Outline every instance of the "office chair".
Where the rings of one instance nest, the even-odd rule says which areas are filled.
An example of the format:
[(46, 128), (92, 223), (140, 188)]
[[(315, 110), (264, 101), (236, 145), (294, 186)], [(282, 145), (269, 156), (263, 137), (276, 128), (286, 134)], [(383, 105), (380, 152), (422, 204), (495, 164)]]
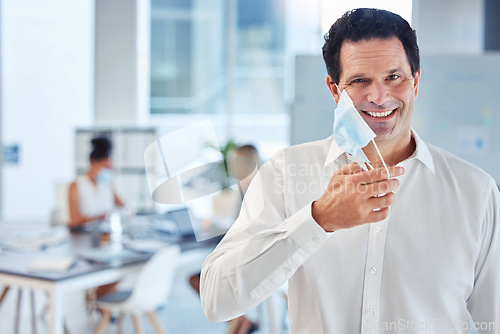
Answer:
[(54, 205), (51, 211), (50, 218), (50, 226), (67, 226), (69, 219), (68, 194), (70, 182), (56, 182), (54, 186)]
[(144, 266), (141, 270), (135, 283), (131, 291), (118, 291), (102, 298), (97, 301), (97, 306), (102, 312), (101, 317), (94, 334), (103, 334), (109, 322), (112, 311), (119, 311), (118, 326), (118, 332), (121, 331), (122, 314), (127, 313), (131, 315), (133, 319), (136, 334), (144, 334), (141, 317), (144, 312), (151, 322), (155, 330), (159, 334), (166, 334), (157, 318), (156, 309), (160, 306), (165, 304), (171, 289), (175, 272), (176, 264), (176, 260), (180, 252), (180, 247), (177, 245), (171, 245), (164, 248), (154, 255)]

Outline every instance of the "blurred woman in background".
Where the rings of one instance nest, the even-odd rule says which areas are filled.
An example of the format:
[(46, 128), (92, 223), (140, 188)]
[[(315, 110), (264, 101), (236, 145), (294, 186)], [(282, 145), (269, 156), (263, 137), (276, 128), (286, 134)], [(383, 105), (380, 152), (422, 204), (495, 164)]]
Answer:
[(90, 155), (90, 165), (88, 170), (85, 174), (77, 176), (76, 180), (72, 182), (69, 188), (69, 219), (68, 226), (72, 229), (76, 229), (89, 222), (101, 220), (104, 220), (107, 214), (117, 207), (123, 207), (124, 204), (117, 194), (111, 182), (111, 172), (112, 166), (111, 153), (112, 145), (110, 140), (104, 137), (92, 138), (92, 151)]

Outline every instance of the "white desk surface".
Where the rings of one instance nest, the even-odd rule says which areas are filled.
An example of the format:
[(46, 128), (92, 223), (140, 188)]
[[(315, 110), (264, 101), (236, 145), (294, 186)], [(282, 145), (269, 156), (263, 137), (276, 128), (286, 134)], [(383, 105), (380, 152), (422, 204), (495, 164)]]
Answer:
[[(123, 261), (119, 260), (106, 263), (100, 263), (90, 262), (78, 256), (83, 250), (93, 248), (94, 241), (92, 233), (71, 233), (68, 239), (57, 244), (40, 250), (20, 252), (10, 251), (3, 251), (0, 255), (0, 282), (6, 285), (44, 290), (48, 294), (50, 302), (50, 334), (63, 334), (63, 304), (62, 297), (67, 291), (90, 288), (116, 281), (125, 274), (139, 270), (152, 254), (137, 252), (137, 257), (129, 258)], [(32, 260), (42, 255), (47, 256), (75, 256), (75, 262), (67, 271), (57, 272), (30, 271), (29, 265)], [(170, 240), (180, 244), (183, 250), (212, 246), (216, 244), (218, 240), (210, 240), (198, 243), (193, 240)]]

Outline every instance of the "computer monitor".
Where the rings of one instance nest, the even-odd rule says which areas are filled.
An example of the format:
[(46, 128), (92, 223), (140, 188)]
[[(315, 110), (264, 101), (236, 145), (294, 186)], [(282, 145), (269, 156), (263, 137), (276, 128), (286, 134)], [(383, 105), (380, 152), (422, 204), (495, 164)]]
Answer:
[(187, 207), (184, 207), (167, 212), (167, 219), (172, 220), (177, 226), (179, 235), (183, 237), (194, 236), (194, 231), (193, 226), (189, 212)]

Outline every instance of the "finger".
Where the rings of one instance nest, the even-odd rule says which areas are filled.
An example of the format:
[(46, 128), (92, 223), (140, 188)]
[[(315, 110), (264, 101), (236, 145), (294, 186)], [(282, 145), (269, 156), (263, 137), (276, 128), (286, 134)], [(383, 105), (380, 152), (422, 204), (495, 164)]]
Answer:
[[(387, 180), (388, 178), (387, 172), (385, 168), (377, 168), (372, 170), (366, 171), (359, 173), (354, 176), (355, 179), (354, 182), (358, 182), (364, 184), (366, 184), (384, 180)], [(392, 166), (388, 167), (391, 178), (403, 175), (404, 173), (404, 168), (399, 166)]]
[(368, 201), (368, 206), (371, 210), (387, 208), (393, 203), (395, 198), (394, 193), (391, 192), (379, 197), (371, 197)]
[(368, 215), (368, 221), (366, 222), (371, 223), (381, 221), (387, 218), (389, 214), (389, 209), (388, 207), (375, 211), (371, 211)]
[(399, 179), (386, 179), (381, 181), (375, 182), (368, 184), (362, 184), (358, 186), (359, 191), (367, 197), (373, 197), (382, 194), (393, 192), (399, 187)]
[(349, 164), (344, 166), (340, 169), (336, 171), (334, 175), (349, 175), (357, 173), (364, 171), (363, 170), (359, 164), (355, 162)]

